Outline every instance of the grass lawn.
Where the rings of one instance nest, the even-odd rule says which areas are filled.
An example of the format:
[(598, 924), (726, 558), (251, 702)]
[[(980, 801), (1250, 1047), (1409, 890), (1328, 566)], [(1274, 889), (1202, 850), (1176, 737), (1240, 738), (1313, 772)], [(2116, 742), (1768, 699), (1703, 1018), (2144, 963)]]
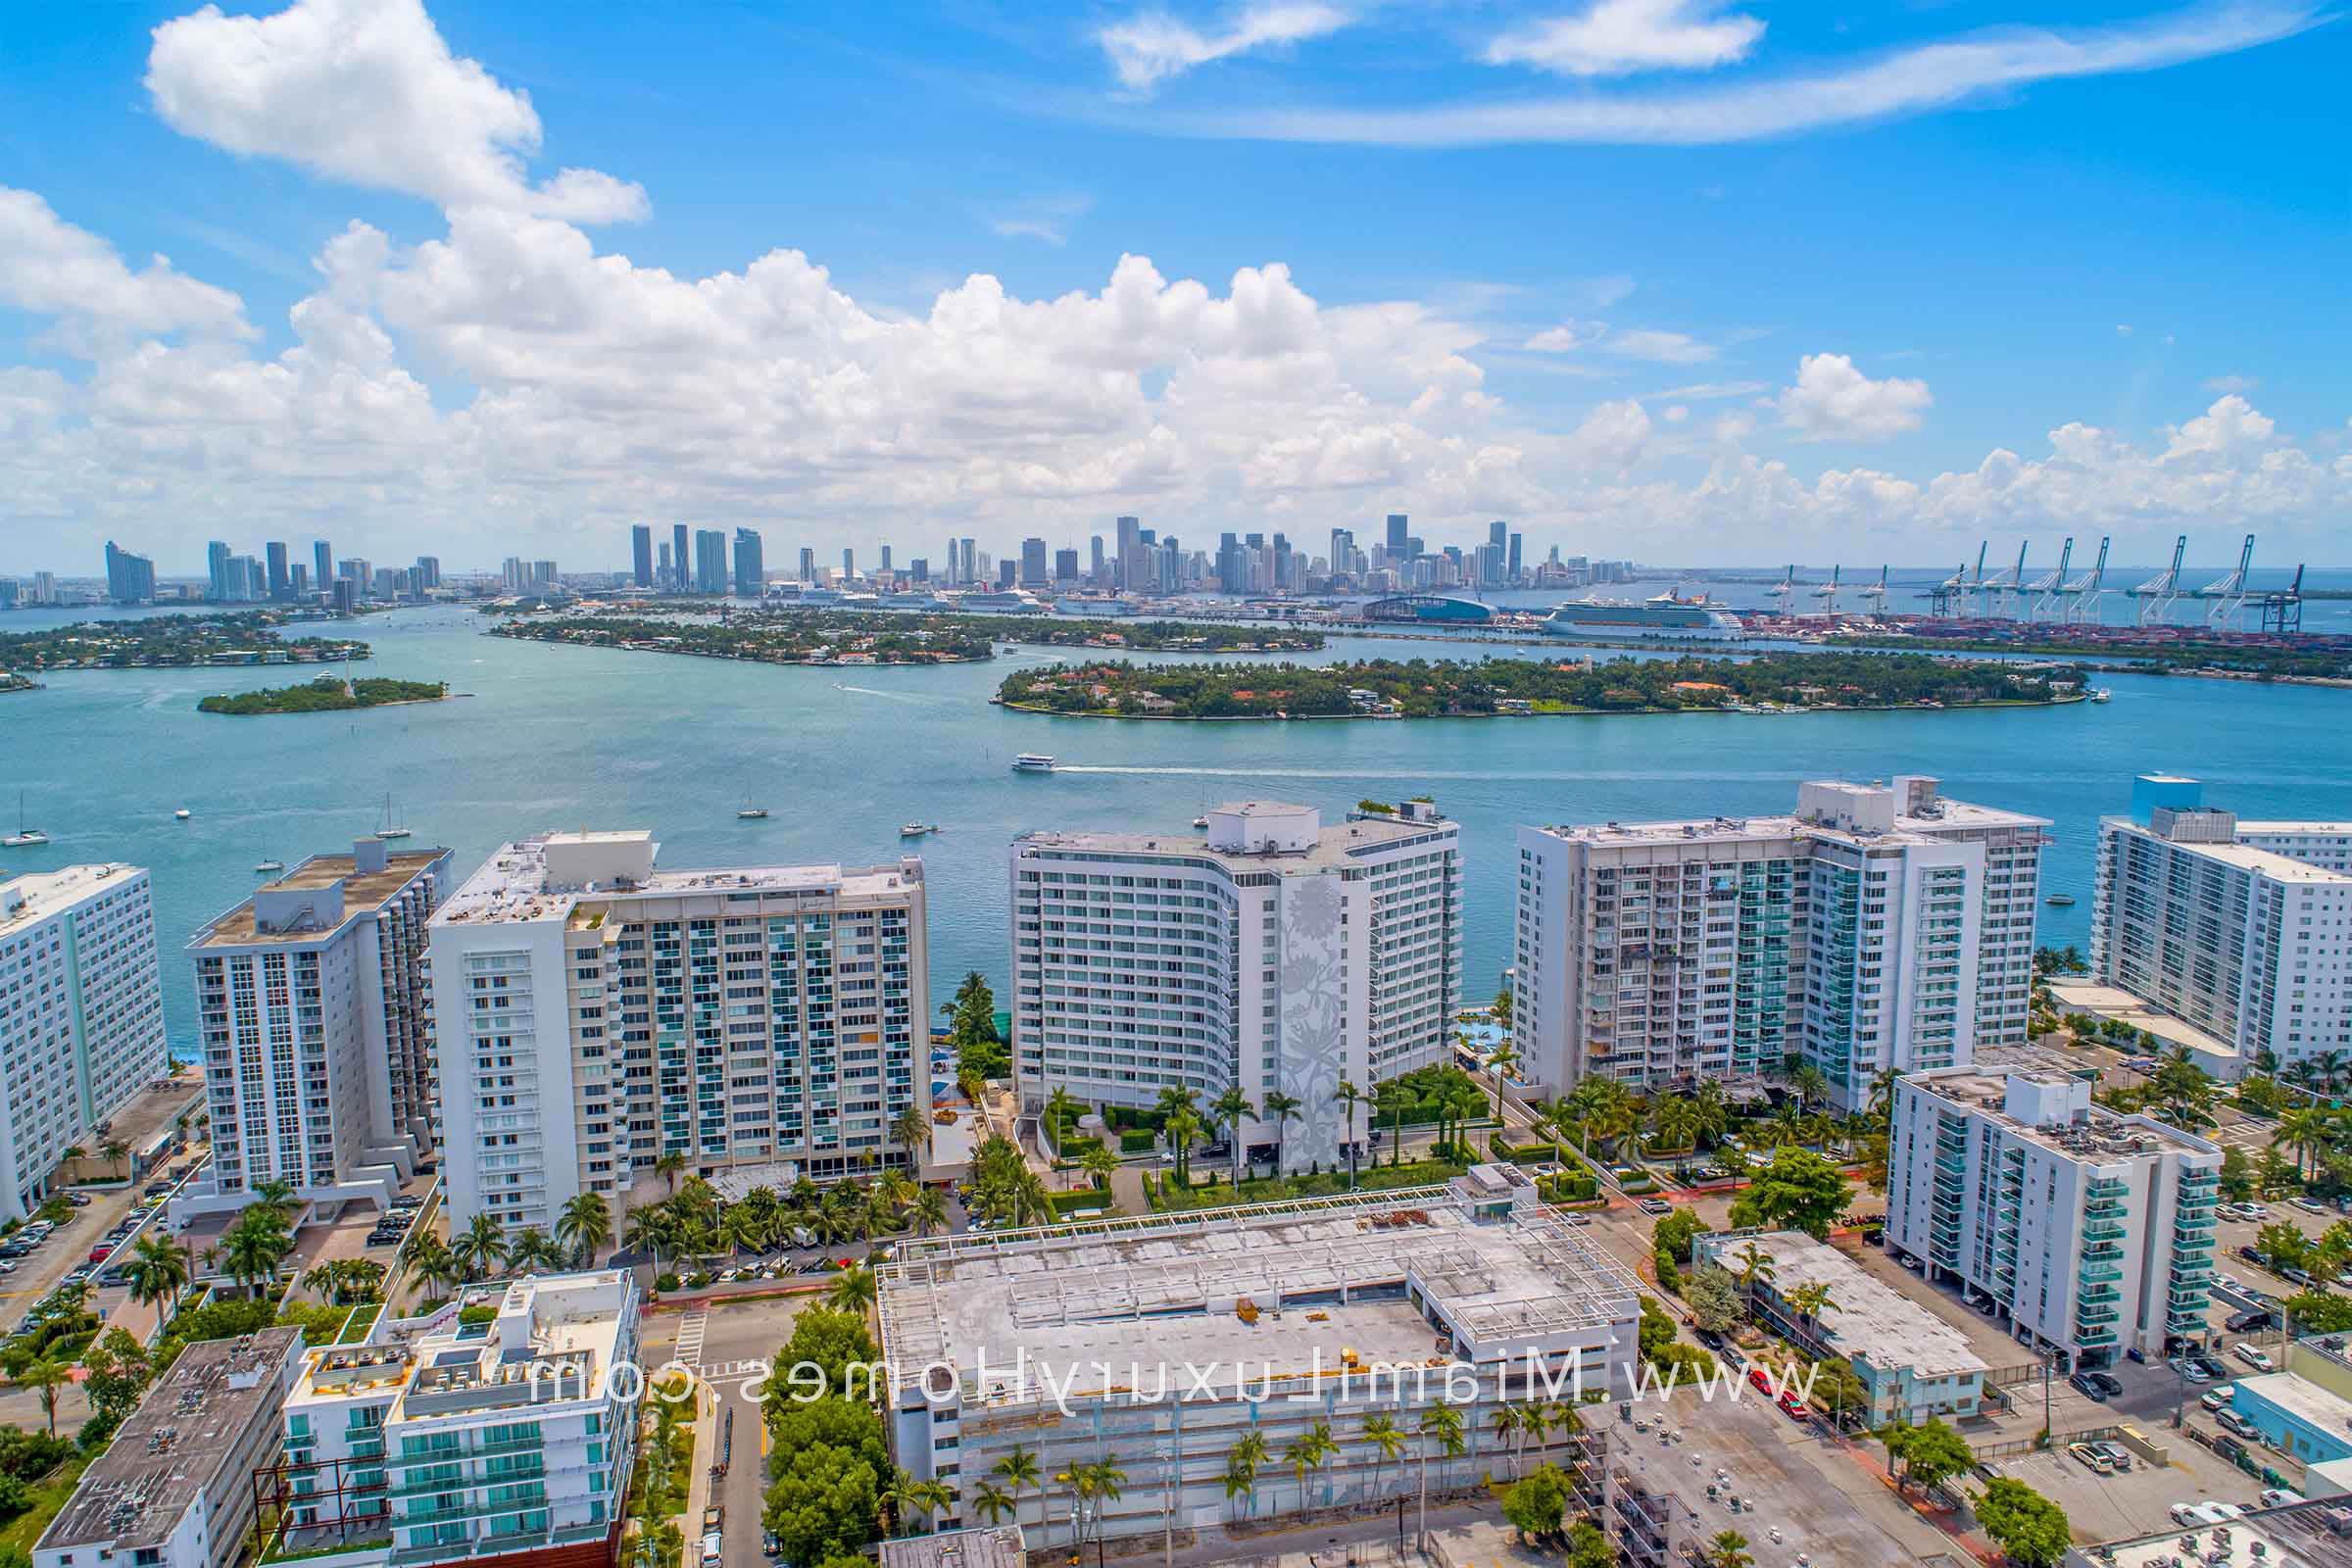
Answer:
[(52, 1479), (33, 1489), (31, 1507), (0, 1530), (0, 1549), (13, 1548), (29, 1556), (35, 1543), (70, 1498), (87, 1460), (78, 1456), (67, 1461)]

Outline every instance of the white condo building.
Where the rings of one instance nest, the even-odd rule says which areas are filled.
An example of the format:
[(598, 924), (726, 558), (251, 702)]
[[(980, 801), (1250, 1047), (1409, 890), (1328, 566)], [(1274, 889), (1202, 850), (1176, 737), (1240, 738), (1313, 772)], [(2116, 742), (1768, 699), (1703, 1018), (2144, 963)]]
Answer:
[(2198, 780), (2147, 774), (2135, 780), (2130, 816), (2101, 818), (2094, 888), (2091, 965), (2096, 978), (2183, 1020), (2211, 1040), (2225, 1077), (2269, 1054), (2283, 1062), (2352, 1048), (2352, 823), (2240, 820), (2230, 811), (2204, 806)]
[(1023, 1105), (1036, 1108), (1058, 1087), (1084, 1102), (1150, 1108), (1167, 1086), (1197, 1091), (1203, 1105), (1237, 1084), (1258, 1106), (1271, 1092), (1296, 1098), (1301, 1120), (1251, 1123), (1249, 1139), (1281, 1145), (1289, 1165), (1332, 1164), (1345, 1139), (1345, 1111), (1332, 1098), (1344, 1078), (1362, 1087), (1448, 1058), (1452, 1016), (1461, 997), (1462, 879), (1458, 827), (1425, 803), (1406, 803), (1394, 813), (1359, 812), (1330, 827), (1313, 807), (1250, 801), (1211, 808), (1206, 832), (1031, 832), (1010, 848), (1013, 1071)]
[(2140, 1114), (2121, 1115), (2090, 1102), (2091, 1082), (2057, 1064), (2014, 1066), (1991, 1061), (1906, 1076), (1897, 1082), (1891, 1107), (1886, 1246), (1922, 1262), (1930, 1279), (1961, 1283), (1990, 1298), (1995, 1317), (2027, 1345), (2063, 1350), (2076, 1368), (2109, 1366), (2132, 1348), (2151, 1358), (2164, 1352), (2168, 1338), (2203, 1335), (2212, 1272), (2221, 1148)]
[(337, 1568), (402, 1568), (437, 1562), (546, 1565), (613, 1560), (633, 1458), (640, 1301), (632, 1273), (620, 1270), (526, 1278), (494, 1290), (495, 1315), (484, 1325), (464, 1325), (457, 1300), (423, 1323), (385, 1323), (363, 1343), (311, 1349), (303, 1355), (282, 1406), (283, 1469), (258, 1481), (269, 1522), (283, 1522), (279, 1552), (329, 1555)]
[(1903, 775), (1889, 784), (1803, 783), (1794, 814), (1520, 828), (1514, 983), (1523, 1075), (1556, 1092), (1595, 1075), (1649, 1089), (1753, 1077), (1796, 1055), (1820, 1067), (1841, 1108), (1865, 1105), (1879, 1073), (1966, 1064), (1978, 1047), (2026, 1042), (2043, 819), (1945, 798), (1933, 778)]
[(433, 1146), (436, 1100), (425, 966), (427, 920), (451, 885), (449, 850), (394, 851), (373, 837), (358, 840), (350, 854), (316, 856), (271, 881), (201, 929), (188, 944), (197, 990), (214, 1157), (206, 1176), (174, 1201), (173, 1220), (245, 1207), (260, 1183), (282, 1179), (303, 1201), (367, 1199), (386, 1207)]
[(151, 1081), (167, 1073), (169, 1060), (149, 874), (138, 866), (105, 862), (21, 876), (0, 885), (0, 1221), (23, 1218), (42, 1202), (68, 1148), (94, 1149), (98, 1129)]
[(756, 1167), (783, 1186), (803, 1173), (821, 1181), (906, 1159), (888, 1134), (893, 1119), (911, 1106), (928, 1115), (928, 1080), (917, 1069), (928, 1027), (925, 880), (919, 858), (864, 869), (828, 865), (657, 871), (657, 846), (647, 831), (551, 833), (505, 845), (451, 897), (430, 921), (430, 972), (441, 1091), (445, 1192), (457, 1227), (484, 1211), (508, 1227), (550, 1229), (566, 1201), (585, 1191), (624, 1203), (634, 1175), (674, 1151), (701, 1174)]

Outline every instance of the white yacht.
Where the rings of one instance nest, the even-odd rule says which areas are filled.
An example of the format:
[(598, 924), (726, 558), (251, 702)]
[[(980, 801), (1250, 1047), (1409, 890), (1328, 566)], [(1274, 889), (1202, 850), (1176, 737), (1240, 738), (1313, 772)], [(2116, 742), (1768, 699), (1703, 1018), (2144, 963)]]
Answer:
[(182, 808), (174, 810), (173, 815), (175, 820), (184, 821), (190, 819), (191, 813), (188, 808)]
[(394, 824), (391, 796), (388, 791), (385, 799), (381, 825), (375, 831), (373, 837), (387, 841), (412, 837), (412, 829), (406, 826)]
[(27, 824), (24, 815), (24, 793), (20, 790), (20, 825), (17, 832), (0, 838), (0, 845), (11, 848), (36, 847), (50, 843), (48, 836), (40, 829)]
[(1014, 771), (1051, 773), (1055, 769), (1056, 760), (1054, 756), (1039, 754), (1019, 754), (1013, 760), (1011, 766)]
[(918, 822), (910, 822), (902, 825), (899, 831), (901, 838), (918, 838), (939, 831), (938, 825)]

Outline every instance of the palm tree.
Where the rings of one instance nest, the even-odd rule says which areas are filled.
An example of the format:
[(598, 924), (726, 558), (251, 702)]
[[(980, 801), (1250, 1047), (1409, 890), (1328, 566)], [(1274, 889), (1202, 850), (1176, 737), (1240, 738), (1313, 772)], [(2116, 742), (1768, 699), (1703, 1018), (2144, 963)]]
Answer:
[(595, 1192), (582, 1192), (567, 1200), (555, 1222), (555, 1237), (570, 1250), (576, 1266), (584, 1268), (592, 1265), (597, 1252), (612, 1239), (612, 1224), (610, 1209), (604, 1197)]
[(436, 1294), (444, 1296), (464, 1276), (464, 1270), (451, 1250), (436, 1237), (427, 1233), (411, 1251), (411, 1269), (430, 1287), (438, 1287)]
[(192, 1277), (186, 1254), (165, 1238), (150, 1231), (135, 1244), (126, 1270), (130, 1298), (134, 1302), (158, 1306), (159, 1321), (164, 1315), (164, 1302), (175, 1301)]
[(1503, 1081), (1508, 1069), (1516, 1066), (1521, 1057), (1514, 1047), (1505, 1039), (1487, 1056), (1487, 1066), (1494, 1083), (1494, 1114), (1497, 1121), (1503, 1118)]
[(1509, 1445), (1516, 1448), (1518, 1436), (1523, 1430), (1525, 1415), (1521, 1407), (1505, 1403), (1497, 1405), (1492, 1413), (1490, 1420), (1497, 1446)]
[(1200, 1130), (1200, 1118), (1187, 1104), (1172, 1111), (1163, 1123), (1163, 1132), (1175, 1160), (1174, 1173), (1180, 1186), (1189, 1188), (1191, 1184), (1188, 1157), (1191, 1147), (1198, 1140)]
[(1027, 1489), (1041, 1489), (1041, 1540), (1043, 1536), (1042, 1482), (1036, 1451), (1024, 1446), (1016, 1445), (998, 1460), (991, 1473), (1003, 1482), (1012, 1497), (1017, 1524), (1020, 1494)]
[(1229, 1503), (1237, 1494), (1250, 1497), (1253, 1512), (1255, 1485), (1259, 1468), (1269, 1457), (1268, 1444), (1261, 1432), (1252, 1426), (1228, 1450), (1226, 1491)]
[(1401, 1158), (1403, 1116), (1413, 1102), (1412, 1092), (1399, 1081), (1393, 1079), (1373, 1085), (1375, 1112), (1390, 1114), (1392, 1143), (1391, 1165), (1398, 1163)]
[(1737, 1530), (1727, 1529), (1714, 1536), (1703, 1553), (1711, 1568), (1751, 1568), (1755, 1558), (1748, 1551), (1749, 1540)]
[(1404, 1433), (1386, 1412), (1376, 1412), (1364, 1418), (1360, 1430), (1360, 1439), (1374, 1449), (1373, 1490), (1376, 1494), (1385, 1462), (1398, 1458), (1408, 1442)]
[(485, 1212), (475, 1214), (466, 1230), (453, 1238), (450, 1247), (453, 1255), (465, 1270), (468, 1279), (486, 1275), (506, 1260), (509, 1250), (503, 1231), (498, 1222)]
[(940, 1510), (950, 1507), (957, 1499), (958, 1492), (952, 1486), (935, 1478), (904, 1482), (899, 1489), (899, 1500), (906, 1507), (921, 1513), (927, 1526)]
[(128, 1163), (131, 1153), (129, 1146), (119, 1138), (109, 1138), (101, 1147), (100, 1157), (125, 1180), (129, 1177)]
[(56, 1434), (56, 1411), (60, 1389), (72, 1380), (71, 1368), (63, 1362), (45, 1356), (31, 1362), (16, 1375), (15, 1380), (19, 1385), (36, 1389), (47, 1422), (48, 1433), (53, 1439)]
[(1448, 1460), (1459, 1456), (1465, 1449), (1465, 1426), (1460, 1410), (1450, 1403), (1437, 1403), (1423, 1408), (1417, 1430), (1422, 1440), (1421, 1454), (1424, 1493), (1426, 1489), (1429, 1450), (1433, 1442)]
[(1236, 1084), (1228, 1087), (1208, 1107), (1229, 1138), (1233, 1184), (1237, 1191), (1242, 1182), (1243, 1131), (1245, 1123), (1254, 1115), (1254, 1108), (1248, 1095)]
[(949, 1224), (945, 1195), (937, 1187), (926, 1187), (917, 1196), (912, 1208), (912, 1220), (917, 1235), (926, 1237)]
[(1306, 1507), (1305, 1480), (1308, 1473), (1319, 1470), (1337, 1449), (1327, 1421), (1318, 1420), (1284, 1449), (1283, 1461), (1294, 1469), (1298, 1488), (1298, 1508), (1302, 1513)]
[(1045, 1119), (1049, 1149), (1059, 1157), (1063, 1128), (1078, 1103), (1065, 1087), (1057, 1085), (1046, 1101)]
[(1017, 1502), (1006, 1491), (992, 1480), (983, 1480), (975, 1491), (974, 1509), (993, 1526), (1001, 1523), (1004, 1515), (1017, 1510)]
[(871, 1267), (861, 1265), (839, 1272), (827, 1292), (828, 1304), (837, 1309), (861, 1312), (872, 1305), (876, 1298), (876, 1281)]
[(1822, 1312), (1838, 1309), (1828, 1284), (1808, 1280), (1792, 1288), (1786, 1296), (1787, 1304), (1797, 1312), (1810, 1338), (1820, 1344), (1818, 1319)]
[(1085, 1151), (1079, 1158), (1080, 1167), (1092, 1180), (1099, 1190), (1107, 1190), (1112, 1176), (1120, 1166), (1120, 1159), (1105, 1147), (1098, 1143)]
[(515, 1237), (509, 1250), (509, 1263), (518, 1271), (560, 1269), (566, 1258), (562, 1245), (535, 1227), (527, 1227)]
[(1269, 1091), (1261, 1097), (1260, 1111), (1262, 1118), (1273, 1122), (1276, 1128), (1276, 1168), (1278, 1173), (1284, 1169), (1287, 1124), (1294, 1120), (1302, 1120), (1302, 1101), (1279, 1091)]
[(2316, 1107), (2304, 1106), (2285, 1112), (2279, 1119), (2272, 1144), (2285, 1147), (2295, 1155), (2297, 1176), (2303, 1176), (2307, 1157), (2316, 1164), (2318, 1156), (2329, 1146), (2331, 1128), (2329, 1112)]
[(1770, 1283), (1776, 1276), (1777, 1268), (1772, 1256), (1752, 1240), (1744, 1244), (1736, 1257), (1740, 1266), (1735, 1272), (1743, 1294), (1747, 1295), (1752, 1305), (1753, 1288), (1758, 1279)]
[(653, 1168), (657, 1174), (666, 1179), (672, 1198), (676, 1194), (680, 1178), (688, 1167), (687, 1158), (681, 1151), (672, 1149), (663, 1151), (653, 1163)]
[(1808, 1060), (1798, 1060), (1787, 1073), (1788, 1087), (1805, 1108), (1810, 1109), (1828, 1094), (1830, 1086), (1827, 1076), (1815, 1062)]
[(1333, 1099), (1344, 1106), (1348, 1164), (1348, 1187), (1351, 1192), (1357, 1184), (1357, 1158), (1354, 1135), (1354, 1117), (1357, 1106), (1365, 1102), (1368, 1096), (1351, 1081), (1343, 1078)]
[(1095, 1526), (1098, 1543), (1102, 1539), (1102, 1517), (1107, 1503), (1121, 1500), (1127, 1474), (1114, 1454), (1106, 1454), (1086, 1469), (1090, 1494), (1096, 1499)]
[(932, 1123), (920, 1108), (910, 1104), (894, 1117), (889, 1128), (889, 1140), (906, 1154), (910, 1168), (920, 1168), (920, 1154), (927, 1154), (930, 1146)]

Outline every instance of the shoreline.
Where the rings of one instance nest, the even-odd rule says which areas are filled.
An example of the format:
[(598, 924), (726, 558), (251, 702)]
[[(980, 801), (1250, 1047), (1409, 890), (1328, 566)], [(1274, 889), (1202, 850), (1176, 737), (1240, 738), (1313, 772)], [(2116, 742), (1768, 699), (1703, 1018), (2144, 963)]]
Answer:
[(399, 699), (379, 703), (358, 704), (348, 707), (302, 709), (273, 709), (243, 712), (236, 712), (205, 709), (200, 706), (197, 710), (208, 715), (237, 718), (276, 716), (316, 716), (329, 714), (346, 714), (390, 708), (438, 704), (472, 697), (473, 693), (447, 693), (437, 697)]
[(2088, 699), (2079, 695), (2036, 701), (2016, 700), (1924, 707), (1917, 705), (1856, 706), (1827, 705), (1753, 712), (1716, 707), (1607, 709), (1579, 708), (1528, 712), (1467, 712), (1413, 715), (1361, 712), (1319, 714), (1259, 713), (1204, 715), (1137, 713), (1099, 710), (1064, 710), (990, 698), (991, 705), (1039, 716), (1154, 722), (1267, 722), (1362, 721), (1384, 723), (1405, 723), (1470, 719), (1519, 719), (1693, 715), (1750, 717), (1801, 716), (1819, 713), (1926, 713), (2058, 708), (2084, 705)]

